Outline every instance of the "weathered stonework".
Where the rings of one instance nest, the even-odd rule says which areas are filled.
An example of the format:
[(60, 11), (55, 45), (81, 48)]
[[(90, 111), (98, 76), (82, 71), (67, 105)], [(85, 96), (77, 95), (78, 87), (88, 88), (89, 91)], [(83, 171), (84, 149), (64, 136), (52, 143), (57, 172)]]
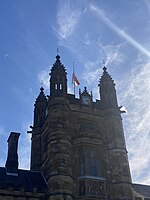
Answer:
[(67, 73), (60, 61), (60, 56), (56, 55), (56, 60), (51, 70), (50, 77), (50, 96), (45, 96), (43, 86), (40, 90), (40, 93), (35, 102), (34, 113), (34, 122), (30, 132), (32, 134), (31, 143), (31, 170), (22, 170), (18, 169), (18, 159), (17, 148), (19, 133), (11, 133), (8, 142), (8, 155), (5, 167), (0, 167), (0, 200), (146, 200), (150, 199), (150, 187), (136, 184), (132, 184), (125, 142), (122, 123), (121, 112), (118, 106), (114, 81), (108, 73), (106, 67), (103, 68), (103, 74), (99, 82), (99, 86), (100, 100), (93, 101), (92, 93), (88, 93), (86, 86), (83, 91), (79, 90), (79, 98), (76, 98), (75, 95), (67, 93)]
[[(67, 93), (67, 81), (65, 69), (60, 61), (60, 57), (56, 55), (56, 61), (53, 66), (51, 71), (50, 86), (51, 89), (49, 97), (46, 102), (44, 93), (40, 102), (37, 100), (34, 108), (43, 111), (38, 113), (40, 120), (44, 111), (45, 115), (45, 120), (41, 126), (37, 125), (37, 121), (34, 119), (34, 128), (32, 134), (32, 145), (31, 170), (37, 170), (42, 171), (48, 183), (50, 199), (88, 199), (92, 200), (97, 199), (110, 199), (115, 200), (123, 199), (130, 200), (134, 199), (132, 189), (130, 172), (128, 163), (127, 152), (125, 144), (120, 108), (118, 107), (114, 82), (105, 67), (99, 84), (101, 101), (100, 99), (93, 103), (92, 94), (89, 94), (85, 86), (84, 91), (79, 93), (79, 99), (75, 98), (75, 96)], [(36, 112), (34, 118), (36, 118)]]

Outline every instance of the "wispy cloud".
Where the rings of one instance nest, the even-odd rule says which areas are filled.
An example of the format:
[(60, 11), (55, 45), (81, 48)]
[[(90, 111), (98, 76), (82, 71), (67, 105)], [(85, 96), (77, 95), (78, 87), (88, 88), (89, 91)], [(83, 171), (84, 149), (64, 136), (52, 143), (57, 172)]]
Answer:
[(125, 47), (126, 43), (122, 43), (115, 45), (111, 44), (113, 45), (101, 45), (103, 44), (99, 42), (98, 45), (102, 50), (104, 55), (103, 54), (104, 58), (105, 62), (106, 60), (106, 65), (110, 65), (115, 63), (115, 65), (121, 64), (124, 60), (124, 54), (122, 52), (122, 48)]
[(102, 69), (100, 68), (95, 69), (97, 70), (92, 70), (91, 68), (91, 71), (85, 72), (83, 73), (83, 77), (87, 83), (88, 85), (92, 85), (93, 83), (93, 81), (94, 83), (96, 79), (98, 82), (99, 76), (100, 78), (100, 74), (102, 74)]
[(90, 10), (97, 16), (99, 20), (104, 22), (107, 26), (113, 30), (120, 36), (123, 38), (133, 46), (141, 52), (148, 56), (149, 58), (150, 56), (150, 52), (139, 43), (123, 30), (121, 29), (116, 25), (107, 17), (106, 16), (106, 15), (103, 10), (102, 10), (98, 7), (92, 4), (90, 6)]
[(49, 79), (50, 81), (49, 72), (48, 74), (49, 69), (45, 70), (43, 70), (39, 73), (38, 74), (38, 78), (39, 82), (43, 84), (43, 87), (46, 88), (44, 89), (48, 91), (50, 86)]
[(83, 43), (86, 45), (91, 45), (91, 41), (89, 37), (89, 35), (90, 34), (86, 33), (84, 39), (83, 38)]
[(150, 184), (150, 175), (149, 170), (150, 158), (150, 154), (147, 152), (150, 152), (150, 131), (149, 127), (150, 109), (149, 98), (150, 100), (150, 79), (149, 81), (150, 73), (150, 62), (148, 59), (147, 62), (140, 63), (134, 62), (133, 65), (133, 69), (131, 73), (125, 81), (124, 80), (120, 81), (119, 87), (123, 89), (119, 93), (120, 103), (124, 105), (128, 111), (124, 117), (126, 134), (127, 144), (129, 152), (131, 171), (135, 182), (138, 182)]
[(102, 69), (104, 64), (103, 63), (103, 59), (106, 60), (106, 65), (108, 65), (112, 67), (115, 63), (115, 67), (120, 64), (124, 61), (124, 56), (121, 49), (124, 45), (124, 43), (123, 43), (116, 45), (105, 45), (107, 46), (102, 45), (100, 42), (97, 44), (99, 48), (99, 54), (96, 59), (92, 61), (87, 59), (87, 57), (84, 61), (84, 65), (85, 69), (83, 73), (83, 78), (87, 83), (89, 85), (93, 85), (93, 83), (98, 82), (99, 79), (101, 74), (102, 74)]
[(60, 38), (65, 39), (72, 35), (76, 28), (77, 28), (81, 14), (81, 11), (75, 8), (71, 3), (71, 1), (61, 1), (61, 2), (58, 8), (57, 15), (57, 21), (58, 27), (56, 28), (55, 29), (58, 34)]

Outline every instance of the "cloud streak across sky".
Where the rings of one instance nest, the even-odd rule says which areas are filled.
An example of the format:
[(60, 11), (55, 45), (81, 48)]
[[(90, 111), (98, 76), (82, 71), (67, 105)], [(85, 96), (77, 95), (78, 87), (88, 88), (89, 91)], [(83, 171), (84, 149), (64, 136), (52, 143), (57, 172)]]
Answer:
[(118, 27), (110, 20), (106, 16), (102, 10), (96, 6), (92, 4), (90, 6), (90, 10), (95, 14), (98, 16), (99, 20), (101, 20), (113, 30), (119, 35), (122, 37), (128, 42), (136, 48), (141, 52), (142, 52), (150, 58), (150, 52), (147, 50), (139, 43), (130, 36), (123, 30)]

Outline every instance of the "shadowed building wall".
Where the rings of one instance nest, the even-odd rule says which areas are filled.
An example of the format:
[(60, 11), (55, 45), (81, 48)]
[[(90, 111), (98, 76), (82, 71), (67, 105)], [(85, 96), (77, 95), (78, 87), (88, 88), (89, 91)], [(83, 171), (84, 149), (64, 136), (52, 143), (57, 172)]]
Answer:
[(92, 91), (90, 94), (85, 86), (83, 90), (79, 90), (79, 99), (72, 94), (68, 94), (67, 89), (67, 75), (66, 70), (60, 60), (60, 56), (56, 55), (56, 60), (52, 67), (50, 74), (50, 95), (46, 97), (42, 86), (34, 105), (34, 119), (32, 130), (27, 132), (32, 134), (31, 143), (31, 170), (24, 170), (18, 169), (18, 141), (20, 133), (12, 132), (8, 139), (8, 154), (5, 167), (0, 167), (0, 200), (91, 200), (146, 200), (150, 199), (150, 187), (136, 184), (132, 184), (124, 136), (120, 107), (118, 107), (117, 99), (114, 81), (109, 74), (106, 67), (104, 66), (102, 75), (99, 80), (98, 89), (99, 87), (100, 100), (93, 101)]

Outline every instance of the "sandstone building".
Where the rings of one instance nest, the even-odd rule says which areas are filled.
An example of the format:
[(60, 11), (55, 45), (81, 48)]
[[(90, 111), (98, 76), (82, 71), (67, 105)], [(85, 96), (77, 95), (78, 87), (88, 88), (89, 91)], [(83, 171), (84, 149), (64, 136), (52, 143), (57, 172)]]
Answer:
[(122, 123), (121, 110), (118, 106), (114, 81), (109, 74), (106, 67), (104, 66), (102, 75), (98, 84), (100, 96), (100, 100), (93, 101), (92, 93), (89, 93), (86, 86), (83, 91), (79, 90), (79, 98), (76, 98), (75, 95), (67, 93), (67, 75), (66, 70), (60, 60), (60, 56), (56, 55), (56, 60), (52, 67), (50, 74), (50, 95), (47, 97), (44, 93), (44, 88), (41, 86), (40, 93), (35, 102), (34, 109), (34, 122), (31, 133), (32, 134), (31, 153), (31, 170), (24, 170), (18, 169), (18, 160), (17, 149), (19, 133), (11, 133), (8, 140), (8, 155), (5, 167), (0, 167), (0, 199), (21, 200), (99, 200), (143, 200), (150, 199), (150, 187), (136, 184), (132, 184), (125, 142)]

